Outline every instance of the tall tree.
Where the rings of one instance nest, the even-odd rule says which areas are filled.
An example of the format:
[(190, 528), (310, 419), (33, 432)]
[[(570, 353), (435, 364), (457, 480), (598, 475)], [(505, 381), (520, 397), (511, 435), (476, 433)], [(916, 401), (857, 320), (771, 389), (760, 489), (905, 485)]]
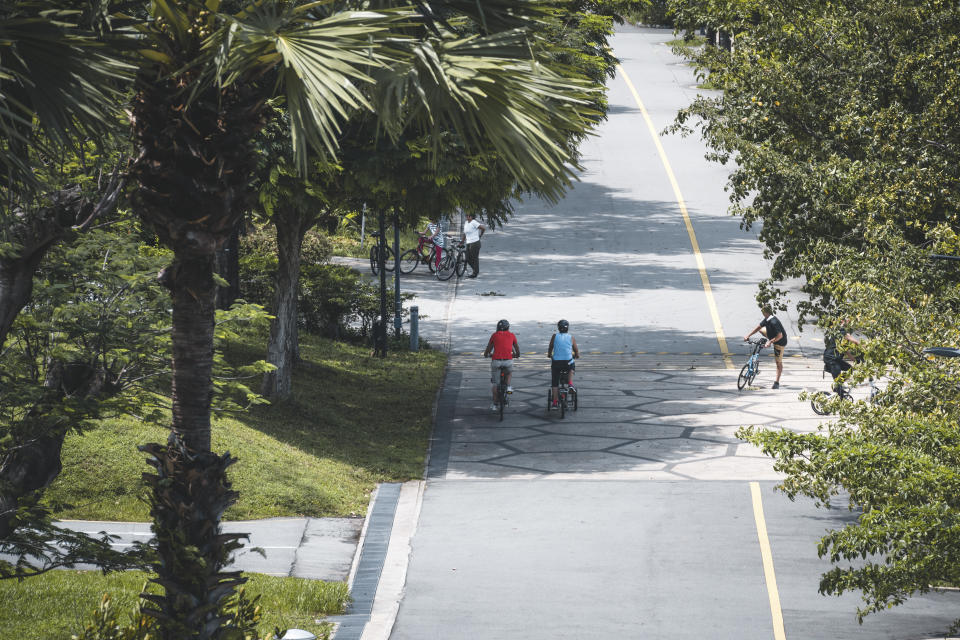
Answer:
[(887, 378), (880, 404), (834, 405), (839, 417), (811, 435), (780, 430), (745, 430), (740, 434), (775, 458), (776, 468), (786, 474), (781, 487), (789, 495), (810, 495), (823, 505), (846, 493), (856, 521), (823, 537), (817, 551), (837, 565), (820, 579), (823, 594), (861, 591), (865, 602), (858, 615), (881, 611), (944, 583), (957, 584), (956, 534), (960, 511), (953, 485), (958, 474), (956, 362), (923, 357), (925, 346), (957, 346), (960, 271), (930, 260), (930, 253), (960, 254), (958, 206), (960, 123), (955, 116), (960, 90), (955, 70), (960, 58), (960, 8), (949, 2), (855, 0), (843, 3), (801, 2), (779, 3), (762, 0), (673, 1), (707, 23), (729, 29), (736, 37), (732, 53), (706, 48), (693, 56), (701, 71), (722, 93), (700, 98), (677, 118), (681, 124), (696, 123), (712, 149), (711, 157), (734, 164), (730, 179), (732, 209), (748, 228), (754, 225), (774, 265), (758, 296), (764, 300), (781, 295), (780, 282), (798, 277), (808, 298), (799, 305), (803, 316), (834, 332), (861, 331), (863, 347), (853, 348), (865, 359), (848, 379)]
[[(266, 100), (275, 89), (286, 97), (296, 164), (306, 174), (308, 147), (333, 156), (340, 122), (351, 110), (371, 107), (358, 85), (369, 81), (371, 68), (389, 69), (389, 92), (378, 106), (382, 121), (392, 133), (403, 128), (398, 122), (401, 101), (418, 103), (410, 112), (422, 123), (461, 131), (472, 141), (489, 139), (509, 157), (508, 164), (521, 180), (544, 185), (556, 183), (556, 175), (569, 175), (568, 154), (555, 138), (582, 126), (583, 85), (545, 71), (533, 76), (524, 53), (522, 31), (431, 43), (394, 40), (388, 50), (382, 42), (391, 23), (418, 18), (402, 11), (316, 13), (323, 5), (289, 2), (257, 3), (236, 14), (219, 13), (217, 2), (154, 0), (149, 21), (139, 26), (141, 50), (132, 119), (138, 158), (133, 170), (136, 210), (174, 251), (174, 262), (162, 274), (173, 298), (173, 413), (171, 443), (149, 449), (172, 482), (201, 468), (224, 472), (229, 463), (210, 452), (210, 406), (214, 301), (213, 256), (249, 207), (254, 137), (265, 120)], [(231, 592), (235, 577), (222, 573), (223, 550), (205, 538), (186, 542), (211, 553), (172, 561), (178, 538), (158, 534), (162, 562), (157, 571), (167, 595), (156, 604), (164, 638), (213, 637), (221, 624), (217, 606)], [(202, 531), (216, 530), (229, 492), (193, 488), (178, 494), (191, 508), (155, 508), (155, 516), (165, 531), (178, 529), (175, 516), (187, 519), (180, 528), (185, 533), (201, 531), (189, 524), (197, 519), (207, 523)], [(483, 12), (488, 29), (505, 21), (522, 24), (526, 18), (512, 11), (487, 13), (474, 3), (442, 3)], [(203, 481), (226, 487), (225, 479)]]

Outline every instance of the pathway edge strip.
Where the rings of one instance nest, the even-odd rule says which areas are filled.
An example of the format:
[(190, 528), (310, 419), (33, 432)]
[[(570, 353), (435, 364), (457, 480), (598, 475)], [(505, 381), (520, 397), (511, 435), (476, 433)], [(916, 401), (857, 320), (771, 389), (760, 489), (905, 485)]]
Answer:
[(361, 640), (388, 640), (395, 624), (406, 584), (406, 577), (412, 550), (412, 540), (417, 530), (426, 481), (409, 481), (402, 485), (386, 557), (369, 619), (362, 633)]
[(692, 222), (677, 180), (661, 143), (655, 126), (637, 90), (622, 65), (617, 64), (617, 70), (626, 83), (636, 102), (646, 123), (670, 182), (680, 209), (692, 248), (713, 323), (717, 340), (725, 362), (727, 369), (734, 369), (731, 353), (728, 348), (709, 279)]
[(753, 508), (761, 554), (771, 613), (775, 640), (782, 640), (786, 639), (781, 605), (775, 575), (771, 547), (769, 541), (763, 510), (760, 486), (758, 482), (750, 482), (750, 486)]

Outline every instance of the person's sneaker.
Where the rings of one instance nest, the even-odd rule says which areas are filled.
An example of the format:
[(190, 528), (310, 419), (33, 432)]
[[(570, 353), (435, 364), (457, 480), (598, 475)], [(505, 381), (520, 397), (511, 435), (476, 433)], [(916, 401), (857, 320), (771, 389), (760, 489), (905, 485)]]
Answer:
[(491, 411), (497, 411), (498, 409), (498, 405), (495, 403), (491, 403), (490, 408)]
[(507, 392), (508, 394), (512, 394), (513, 393), (513, 389), (512, 386), (508, 386), (507, 388)]
[(780, 387), (780, 386), (779, 382), (775, 381), (772, 386), (773, 389), (779, 389)]
[(559, 404), (557, 400), (553, 400), (552, 405), (553, 408), (557, 408), (559, 405)]

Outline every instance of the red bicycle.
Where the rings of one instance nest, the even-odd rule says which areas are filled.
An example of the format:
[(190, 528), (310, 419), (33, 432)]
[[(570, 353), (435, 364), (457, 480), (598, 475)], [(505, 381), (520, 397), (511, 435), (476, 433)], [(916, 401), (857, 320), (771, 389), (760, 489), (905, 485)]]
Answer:
[(420, 232), (417, 247), (406, 251), (400, 256), (400, 265), (401, 273), (408, 274), (415, 270), (418, 265), (422, 263), (426, 265), (431, 273), (436, 273), (438, 267), (441, 263), (446, 252), (440, 247), (429, 237)]

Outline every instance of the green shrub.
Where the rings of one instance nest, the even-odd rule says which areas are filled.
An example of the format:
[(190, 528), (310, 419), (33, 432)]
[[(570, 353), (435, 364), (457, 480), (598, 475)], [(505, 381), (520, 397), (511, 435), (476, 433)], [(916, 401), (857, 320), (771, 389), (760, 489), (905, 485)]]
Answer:
[[(335, 339), (365, 338), (370, 335), (373, 324), (380, 313), (379, 286), (368, 282), (358, 273), (347, 266), (327, 264), (332, 246), (330, 241), (323, 233), (312, 231), (305, 238), (301, 263), (298, 309), (298, 326), (306, 331)], [(264, 226), (241, 239), (240, 276), (242, 297), (247, 301), (263, 305), (268, 309), (273, 305), (274, 277), (278, 264), (275, 234), (272, 227)], [(401, 298), (407, 302), (413, 298), (413, 294), (404, 293)], [(391, 292), (389, 306), (392, 314), (393, 297)], [(409, 315), (405, 308), (402, 315)]]
[[(272, 225), (263, 225), (248, 233), (240, 239), (240, 286), (242, 299), (270, 308), (273, 302), (274, 280), (278, 265), (278, 250), (275, 229)], [(326, 235), (316, 230), (311, 230), (305, 235), (301, 250), (301, 266), (313, 266), (326, 264), (332, 254), (333, 245)]]

